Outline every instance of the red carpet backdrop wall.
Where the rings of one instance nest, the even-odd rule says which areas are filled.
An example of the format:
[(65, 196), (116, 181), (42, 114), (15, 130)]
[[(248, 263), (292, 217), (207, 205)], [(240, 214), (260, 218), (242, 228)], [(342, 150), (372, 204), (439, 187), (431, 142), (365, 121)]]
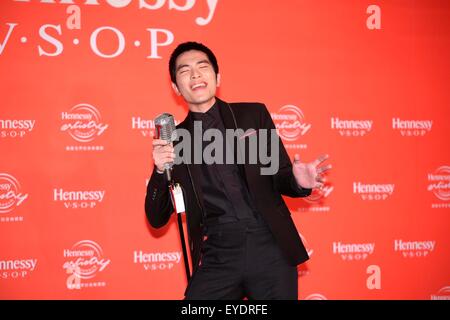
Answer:
[(449, 87), (450, 47), (450, 1), (361, 1), (178, 0), (1, 0), (0, 11), (0, 299), (182, 299), (186, 283), (181, 249), (175, 218), (165, 229), (153, 230), (146, 221), (144, 207), (146, 185), (152, 171), (151, 148), (155, 117), (165, 111), (173, 114), (179, 123), (188, 112), (182, 101), (172, 92), (168, 70), (169, 55), (178, 43), (194, 39), (212, 48), (218, 58), (223, 81), (217, 96), (229, 102), (248, 101), (266, 103), (290, 156), (298, 153), (305, 162), (327, 152), (333, 165), (325, 188), (305, 199), (285, 199), (312, 259), (298, 268), (299, 299), (448, 299), (450, 295), (450, 245), (449, 241), (450, 209)]

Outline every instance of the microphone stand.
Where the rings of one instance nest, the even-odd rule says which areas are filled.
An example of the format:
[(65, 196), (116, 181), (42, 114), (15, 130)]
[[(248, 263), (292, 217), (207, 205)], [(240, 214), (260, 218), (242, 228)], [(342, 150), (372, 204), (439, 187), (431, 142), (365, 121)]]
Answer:
[[(182, 213), (185, 213), (185, 208), (184, 201), (181, 188), (179, 184), (173, 184), (175, 183), (169, 179), (169, 190), (171, 197), (172, 203), (175, 211), (177, 215), (177, 219), (179, 232), (183, 255), (184, 262), (187, 281), (189, 282), (191, 277), (187, 252), (185, 239), (183, 226), (182, 219)], [(168, 171), (170, 170), (165, 170)]]
[[(169, 184), (169, 191), (175, 212), (176, 210), (178, 226), (180, 237), (187, 280), (189, 282), (191, 277), (184, 233), (182, 218), (182, 213), (185, 213), (185, 206), (181, 186), (177, 183), (175, 184), (172, 179), (171, 167), (166, 164), (165, 167), (165, 176)], [(172, 115), (165, 113), (155, 118), (155, 138), (166, 140), (168, 143), (173, 141), (173, 135), (175, 128), (175, 124)]]

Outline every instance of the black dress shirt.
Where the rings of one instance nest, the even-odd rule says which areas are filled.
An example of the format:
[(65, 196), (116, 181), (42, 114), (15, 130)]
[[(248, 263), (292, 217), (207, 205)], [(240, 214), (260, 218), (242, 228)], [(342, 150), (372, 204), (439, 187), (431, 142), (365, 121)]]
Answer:
[[(251, 220), (255, 218), (257, 214), (244, 180), (240, 173), (236, 163), (230, 164), (226, 164), (226, 149), (225, 127), (219, 111), (218, 103), (216, 102), (207, 112), (203, 113), (190, 111), (193, 121), (201, 121), (202, 125), (202, 134), (207, 130), (212, 128), (217, 129), (222, 133), (223, 141), (223, 157), (217, 158), (219, 163), (205, 164), (202, 156), (201, 173), (202, 171), (201, 185), (206, 213), (205, 226), (212, 225), (212, 224), (234, 222), (247, 219)], [(202, 155), (205, 148), (210, 144), (214, 143), (214, 138), (213, 141), (203, 141)], [(200, 132), (194, 132), (194, 134), (200, 134)], [(213, 157), (216, 154), (212, 153)]]

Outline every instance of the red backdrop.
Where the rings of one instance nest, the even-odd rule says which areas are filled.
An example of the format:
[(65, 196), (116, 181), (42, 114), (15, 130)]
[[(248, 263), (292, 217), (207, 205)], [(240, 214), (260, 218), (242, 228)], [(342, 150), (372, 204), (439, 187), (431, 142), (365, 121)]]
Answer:
[(286, 199), (296, 224), (310, 252), (311, 260), (299, 268), (299, 299), (448, 299), (450, 294), (449, 224), (450, 154), (448, 144), (449, 95), (450, 8), (449, 1), (284, 1), (252, 0), (54, 1), (5, 0), (0, 3), (0, 153), (0, 299), (42, 298), (75, 299), (182, 299), (186, 282), (175, 220), (162, 230), (154, 230), (146, 223), (144, 208), (145, 187), (152, 170), (151, 143), (154, 117), (163, 112), (173, 113), (179, 122), (186, 116), (186, 107), (171, 91), (168, 69), (168, 56), (178, 43), (192, 39), (207, 44), (218, 56), (222, 79), (218, 96), (227, 101), (257, 101), (267, 104), (291, 157), (297, 152), (305, 162), (328, 152), (333, 168), (324, 191), (303, 199)]

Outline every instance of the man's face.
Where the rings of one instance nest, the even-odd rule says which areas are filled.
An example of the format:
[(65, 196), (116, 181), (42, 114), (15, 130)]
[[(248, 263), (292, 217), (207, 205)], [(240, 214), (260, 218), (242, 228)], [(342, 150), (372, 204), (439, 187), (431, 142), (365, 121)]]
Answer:
[(183, 52), (176, 60), (176, 84), (172, 84), (175, 91), (178, 95), (182, 95), (185, 100), (188, 104), (190, 108), (198, 109), (196, 111), (200, 111), (203, 106), (210, 107), (215, 100), (216, 89), (219, 85), (220, 81), (220, 75), (216, 75), (213, 67), (206, 54), (200, 51), (194, 50)]

